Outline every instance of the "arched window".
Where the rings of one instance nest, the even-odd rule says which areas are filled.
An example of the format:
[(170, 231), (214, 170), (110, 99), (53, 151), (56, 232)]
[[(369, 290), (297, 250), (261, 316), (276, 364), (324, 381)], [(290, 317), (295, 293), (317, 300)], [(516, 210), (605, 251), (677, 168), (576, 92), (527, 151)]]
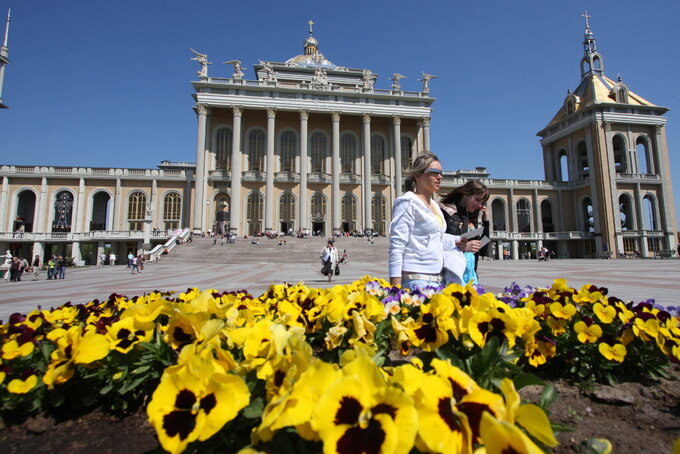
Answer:
[(385, 162), (385, 142), (383, 137), (379, 135), (373, 135), (371, 138), (371, 175), (384, 175), (385, 173), (384, 160)]
[[(293, 194), (289, 192), (286, 192), (281, 195), (280, 200), (279, 206), (280, 220), (283, 223), (287, 223), (292, 225), (289, 226), (291, 229), (295, 219), (295, 209), (296, 205), (295, 198)], [(289, 229), (287, 228), (280, 230), (285, 232)]]
[(643, 174), (647, 174), (651, 173), (651, 163), (647, 138), (641, 136), (636, 139), (636, 146), (638, 165), (639, 173)]
[(595, 232), (594, 213), (591, 199), (588, 197), (583, 200), (582, 205), (582, 210), (583, 230), (587, 232)]
[(224, 234), (229, 233), (230, 221), (230, 195), (225, 193), (220, 193), (215, 196), (214, 202), (215, 204), (215, 217), (213, 225), (214, 229), (213, 230), (218, 234)]
[(328, 146), (326, 137), (323, 133), (317, 132), (311, 135), (310, 140), (311, 172), (316, 173), (326, 173), (326, 157), (328, 154), (327, 150)]
[(492, 201), (491, 205), (493, 228), (494, 231), (505, 231), (507, 230), (505, 210), (505, 205), (502, 199), (497, 198)]
[(612, 142), (616, 173), (626, 173), (627, 169), (626, 160), (626, 149), (625, 140), (622, 135), (617, 135), (613, 137)]
[(64, 190), (57, 193), (55, 198), (54, 207), (54, 217), (52, 225), (52, 232), (71, 232), (73, 208), (74, 199), (73, 194), (69, 191)]
[(546, 199), (541, 202), (541, 210), (542, 232), (554, 232), (555, 230), (552, 211), (552, 206), (550, 201)]
[(285, 131), (281, 134), (280, 145), (280, 169), (284, 172), (295, 172), (295, 160), (297, 152), (297, 137), (295, 133), (291, 131)]
[(528, 200), (523, 199), (518, 200), (516, 205), (518, 225), (518, 232), (531, 232), (531, 209)]
[(619, 198), (619, 214), (621, 226), (621, 230), (632, 230), (634, 227), (634, 219), (632, 213), (632, 207), (631, 198), (626, 194), (622, 194)]
[(13, 232), (19, 230), (23, 232), (33, 232), (34, 217), (36, 209), (36, 194), (30, 190), (22, 190), (17, 197), (17, 208), (15, 220), (13, 226)]
[(373, 219), (373, 231), (381, 236), (385, 233), (386, 205), (384, 196), (379, 194), (375, 194), (372, 199), (371, 203), (371, 207)]
[(342, 174), (356, 175), (356, 156), (357, 142), (355, 137), (351, 134), (344, 134), (340, 136), (340, 149), (341, 171)]
[(326, 197), (321, 193), (317, 192), (312, 196), (311, 201), (311, 211), (312, 221), (324, 221), (326, 218)]
[(579, 170), (582, 178), (585, 178), (589, 176), (589, 165), (587, 149), (586, 143), (582, 141), (578, 143), (577, 150), (577, 161), (579, 166)]
[(221, 170), (230, 171), (231, 169), (232, 147), (232, 132), (230, 128), (220, 128), (217, 132), (215, 140), (215, 147), (216, 167)]
[(264, 171), (265, 141), (265, 134), (262, 130), (257, 129), (250, 131), (248, 137), (248, 147), (249, 171)]
[(246, 216), (249, 227), (249, 234), (252, 235), (262, 232), (263, 206), (263, 195), (258, 192), (254, 192), (248, 195)]
[(341, 204), (341, 210), (342, 224), (343, 231), (350, 232), (356, 229), (357, 206), (356, 202), (356, 198), (351, 193), (347, 193), (342, 197)]
[(109, 206), (111, 198), (109, 194), (105, 191), (98, 191), (92, 198), (92, 216), (90, 222), (90, 231), (103, 231), (107, 229), (108, 223), (108, 218)]
[(413, 140), (408, 136), (401, 136), (401, 163), (402, 169), (406, 169), (410, 167), (412, 150), (413, 144)]
[(628, 94), (626, 88), (622, 86), (619, 86), (616, 90), (616, 102), (621, 103), (628, 103)]
[(176, 230), (180, 227), (181, 211), (181, 197), (179, 193), (172, 192), (165, 195), (163, 202), (163, 227), (166, 231), (171, 230)]
[(140, 231), (144, 229), (144, 221), (146, 213), (146, 209), (147, 199), (145, 194), (139, 191), (135, 191), (130, 194), (128, 201), (128, 213), (127, 217), (129, 230), (134, 231)]
[(565, 182), (569, 181), (569, 165), (567, 153), (565, 150), (560, 150), (559, 155), (560, 175), (558, 181)]
[(659, 230), (658, 227), (656, 212), (655, 201), (651, 195), (646, 195), (643, 199), (644, 227), (645, 230)]

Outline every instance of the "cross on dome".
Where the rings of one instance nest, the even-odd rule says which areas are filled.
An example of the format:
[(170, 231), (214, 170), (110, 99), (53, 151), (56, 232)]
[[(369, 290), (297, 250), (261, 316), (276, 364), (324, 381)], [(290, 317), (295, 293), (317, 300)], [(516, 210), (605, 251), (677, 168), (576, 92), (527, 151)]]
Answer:
[(589, 29), (589, 23), (588, 19), (593, 16), (588, 15), (587, 10), (584, 10), (584, 14), (583, 14), (580, 16), (585, 18), (586, 25), (586, 29)]
[(313, 27), (314, 23), (311, 19), (308, 22), (309, 26), (309, 30), (310, 36), (313, 32)]

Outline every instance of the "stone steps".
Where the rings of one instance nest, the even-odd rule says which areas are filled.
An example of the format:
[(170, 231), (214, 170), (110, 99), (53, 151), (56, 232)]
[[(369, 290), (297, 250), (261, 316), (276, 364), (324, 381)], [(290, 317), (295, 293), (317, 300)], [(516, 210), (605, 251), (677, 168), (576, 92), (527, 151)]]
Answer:
[[(195, 237), (192, 243), (185, 243), (172, 249), (169, 255), (161, 256), (160, 260), (179, 264), (183, 262), (200, 263), (264, 263), (273, 262), (280, 263), (284, 262), (291, 263), (317, 263), (321, 251), (326, 243), (325, 239), (313, 237), (308, 239), (301, 239), (290, 237), (285, 237), (286, 245), (279, 246), (279, 239), (259, 238), (259, 245), (251, 245), (251, 239), (238, 238), (234, 244), (225, 243), (221, 246), (219, 238), (214, 246), (212, 238), (205, 238)], [(335, 243), (340, 256), (345, 248), (349, 252), (350, 260), (375, 261), (377, 257), (387, 261), (388, 238), (376, 238), (373, 245), (368, 244), (365, 238), (338, 238)]]

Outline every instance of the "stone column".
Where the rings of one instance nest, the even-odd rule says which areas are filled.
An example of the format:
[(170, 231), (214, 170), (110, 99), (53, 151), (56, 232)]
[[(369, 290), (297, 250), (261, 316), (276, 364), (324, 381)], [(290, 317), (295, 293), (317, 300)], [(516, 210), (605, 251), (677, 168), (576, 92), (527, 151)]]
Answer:
[(265, 232), (269, 232), (273, 230), (274, 208), (274, 160), (275, 138), (275, 123), (276, 109), (272, 108), (266, 109), (267, 119), (266, 165), (266, 181), (265, 204), (264, 222)]
[(127, 228), (121, 229), (122, 215), (122, 187), (120, 178), (116, 178), (116, 184), (115, 193), (113, 202), (114, 206), (113, 225), (112, 230), (130, 230)]
[(300, 176), (299, 199), (299, 227), (303, 232), (308, 233), (311, 228), (309, 224), (307, 193), (308, 153), (308, 124), (309, 112), (305, 110), (300, 111)]
[(158, 195), (158, 190), (157, 179), (153, 178), (152, 181), (151, 198), (150, 202), (151, 212), (151, 220), (153, 224), (153, 227), (157, 227), (158, 222), (159, 218)]
[(512, 259), (517, 260), (519, 259), (519, 247), (518, 240), (512, 240), (511, 245), (512, 243), (511, 257)]
[(665, 133), (662, 125), (657, 125), (652, 146), (650, 151), (651, 159), (654, 168), (661, 177), (661, 196), (658, 200), (661, 225), (658, 227), (664, 231), (665, 241), (665, 248), (671, 250), (676, 249), (676, 223), (674, 209), (674, 198), (672, 189), (670, 167)]
[(85, 231), (88, 229), (83, 229), (83, 217), (85, 213), (84, 207), (85, 203), (85, 182), (84, 178), (79, 178), (79, 188), (77, 196), (77, 199), (74, 204), (77, 208), (76, 215), (75, 224), (72, 229), (72, 232), (76, 233)]
[(200, 234), (203, 230), (204, 191), (204, 162), (205, 154), (207, 117), (208, 109), (206, 104), (202, 103), (198, 103), (196, 107), (198, 115), (198, 128), (196, 154), (195, 189), (194, 209), (193, 220), (193, 233)]
[(402, 180), (401, 137), (400, 128), (401, 118), (398, 116), (394, 116), (393, 119), (394, 154), (395, 164), (395, 171), (394, 198), (401, 196), (403, 187)]
[(637, 227), (637, 231), (640, 232), (639, 243), (641, 257), (645, 258), (649, 256), (647, 241), (647, 234), (645, 229), (644, 214), (644, 206), (641, 191), (640, 183), (636, 183), (634, 192), (635, 194), (635, 207)]
[(423, 127), (423, 141), (424, 151), (431, 151), (430, 144), (430, 117), (423, 117), (422, 121)]
[(48, 212), (47, 205), (48, 202), (47, 197), (47, 193), (48, 187), (47, 178), (43, 177), (41, 180), (41, 189), (36, 202), (37, 204), (37, 216), (35, 216), (33, 230), (35, 232), (46, 232), (51, 230), (46, 224), (45, 218)]
[(241, 123), (243, 108), (236, 106), (233, 109), (232, 157), (231, 164), (232, 169), (231, 174), (231, 195), (230, 218), (230, 230), (237, 235), (241, 233), (241, 219), (240, 215), (241, 201), (240, 191), (241, 187), (241, 131)]
[(372, 233), (371, 201), (371, 182), (372, 178), (371, 171), (371, 151), (370, 146), (371, 140), (371, 128), (370, 126), (371, 118), (370, 114), (362, 114), (363, 126), (363, 142), (364, 160), (362, 184), (363, 212), (363, 227), (365, 233)]
[(341, 231), (341, 207), (340, 184), (340, 112), (331, 112), (332, 124), (332, 222), (333, 234), (339, 235)]
[[(8, 192), (9, 178), (6, 176), (2, 176), (2, 188), (0, 192), (0, 230), (4, 230), (4, 223), (8, 220), (7, 209)], [(34, 231), (36, 230), (36, 226), (34, 223)], [(11, 229), (6, 230), (11, 232)]]
[(72, 244), (71, 256), (73, 260), (74, 265), (77, 266), (82, 266), (84, 265), (80, 248), (80, 243), (76, 241), (75, 240)]

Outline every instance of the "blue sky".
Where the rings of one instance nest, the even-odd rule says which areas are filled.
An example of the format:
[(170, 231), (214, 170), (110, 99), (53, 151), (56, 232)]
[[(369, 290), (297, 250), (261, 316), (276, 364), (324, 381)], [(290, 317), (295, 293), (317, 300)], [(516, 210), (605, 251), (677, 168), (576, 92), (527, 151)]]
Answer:
[[(2, 98), (11, 108), (0, 112), (0, 163), (154, 168), (162, 160), (195, 161), (196, 125), (190, 81), (198, 78), (190, 47), (210, 56), (209, 75), (228, 77), (232, 70), (221, 62), (239, 58), (247, 70), (244, 77), (254, 79), (252, 65), (261, 60), (283, 61), (300, 53), (310, 17), (315, 23), (315, 35), (325, 56), (338, 65), (370, 69), (379, 74), (377, 88), (389, 88), (391, 74), (398, 72), (408, 77), (400, 82), (404, 90), (419, 90), (421, 71), (440, 76), (429, 84), (435, 101), (431, 129), (432, 150), (439, 155), (446, 170), (485, 166), (494, 178), (543, 179), (541, 147), (536, 132), (544, 127), (561, 106), (567, 91), (579, 85), (584, 23), (581, 13), (586, 9), (609, 78), (620, 74), (630, 89), (657, 105), (669, 107), (667, 135), (673, 175), (680, 175), (680, 161), (675, 150), (680, 146), (680, 2), (674, 0), (620, 1), (414, 1), (390, 0), (327, 2), (322, 1), (196, 2), (173, 0), (102, 1), (0, 0), (0, 16), (12, 7), (9, 46), (11, 64), (6, 69)], [(680, 203), (680, 181), (674, 181), (676, 208)]]

